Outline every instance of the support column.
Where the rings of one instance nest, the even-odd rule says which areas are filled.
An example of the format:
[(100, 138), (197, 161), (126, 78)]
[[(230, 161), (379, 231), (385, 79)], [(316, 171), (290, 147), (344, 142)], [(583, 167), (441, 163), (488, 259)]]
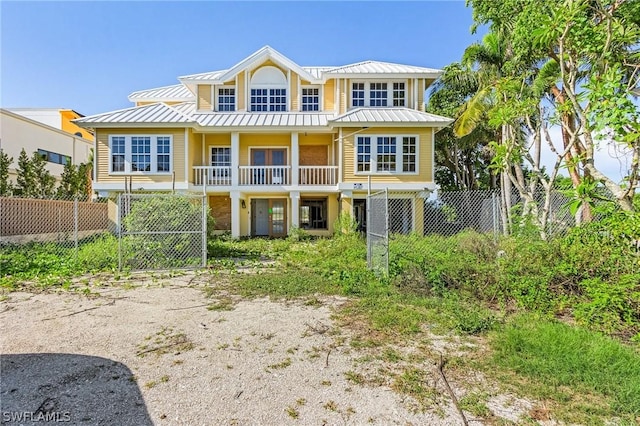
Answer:
[(231, 205), (231, 236), (234, 238), (239, 238), (240, 236), (241, 209), (240, 193), (239, 191), (230, 191)]
[(299, 134), (296, 132), (291, 132), (291, 177), (292, 181), (290, 184), (294, 186), (298, 186), (299, 184), (299, 138)]
[(420, 236), (424, 236), (424, 207), (425, 199), (419, 196), (413, 199), (413, 231)]
[(239, 187), (239, 176), (240, 172), (239, 167), (239, 132), (232, 132), (231, 135), (231, 187)]
[(300, 193), (297, 191), (291, 191), (290, 194), (291, 206), (290, 223), (288, 227), (289, 233), (291, 233), (293, 227), (299, 227), (299, 211)]

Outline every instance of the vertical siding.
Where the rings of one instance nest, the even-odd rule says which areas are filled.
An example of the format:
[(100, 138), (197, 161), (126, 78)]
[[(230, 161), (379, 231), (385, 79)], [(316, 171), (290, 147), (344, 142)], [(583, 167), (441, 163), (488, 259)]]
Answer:
[[(356, 175), (354, 165), (354, 144), (357, 137), (368, 134), (375, 135), (416, 135), (419, 137), (418, 160), (418, 174), (399, 174), (377, 175), (374, 173), (371, 178), (372, 182), (379, 183), (387, 182), (391, 183), (432, 182), (432, 140), (430, 128), (373, 128), (368, 130), (346, 138), (343, 141), (343, 168), (342, 173), (344, 182), (363, 182), (367, 180), (367, 176), (363, 175)], [(360, 130), (356, 128), (345, 128), (342, 133), (347, 134)], [(401, 163), (401, 153), (399, 153), (398, 162)], [(376, 155), (373, 151), (371, 155)]]
[(418, 109), (422, 111), (424, 111), (424, 104), (423, 106), (424, 100), (424, 94), (425, 90), (424, 79), (418, 79)]
[(324, 84), (323, 93), (324, 96), (322, 109), (325, 111), (333, 111), (335, 107), (335, 79), (330, 79)]
[(298, 88), (299, 76), (295, 72), (291, 71), (290, 76), (290, 84), (289, 82), (290, 87), (291, 107), (291, 111), (300, 111), (301, 100), (300, 97), (300, 93), (298, 93)]
[(245, 97), (246, 93), (245, 78), (245, 72), (241, 72), (236, 76), (237, 88), (236, 98), (237, 100), (237, 109), (241, 111), (246, 109), (246, 101)]
[(204, 110), (211, 110), (212, 108), (211, 89), (211, 85), (197, 85), (197, 92), (198, 93), (197, 100), (197, 109)]
[[(176, 181), (185, 181), (184, 169), (185, 155), (184, 147), (185, 133), (185, 128), (152, 128), (148, 129), (124, 128), (117, 129), (98, 129), (96, 135), (97, 143), (96, 162), (97, 160), (96, 182), (117, 182), (119, 183), (124, 182), (124, 175), (110, 175), (108, 170), (109, 166), (109, 135), (168, 135), (172, 136), (173, 144), (172, 148), (173, 162), (173, 170), (175, 173)], [(172, 176), (170, 175), (133, 175), (133, 182), (172, 182)]]

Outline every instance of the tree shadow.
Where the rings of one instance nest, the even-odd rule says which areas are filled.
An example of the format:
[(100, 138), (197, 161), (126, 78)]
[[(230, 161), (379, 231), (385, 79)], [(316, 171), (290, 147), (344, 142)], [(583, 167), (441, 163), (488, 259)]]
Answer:
[(20, 354), (0, 355), (0, 424), (27, 424), (58, 423), (97, 425), (153, 425), (144, 402), (141, 392), (130, 369), (123, 364), (106, 358), (73, 354), (46, 353)]

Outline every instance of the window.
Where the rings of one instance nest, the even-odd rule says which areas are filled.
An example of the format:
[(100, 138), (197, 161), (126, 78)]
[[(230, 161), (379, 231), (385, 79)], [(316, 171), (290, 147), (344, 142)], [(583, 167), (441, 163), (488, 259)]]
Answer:
[(257, 112), (276, 111), (287, 111), (286, 105), (287, 101), (286, 93), (286, 89), (255, 89), (251, 88), (251, 111)]
[(211, 166), (216, 167), (230, 167), (231, 163), (230, 148), (228, 147), (211, 147)]
[(111, 172), (125, 172), (125, 137), (111, 137)]
[(172, 137), (163, 135), (145, 136), (119, 136), (110, 136), (109, 140), (110, 150), (110, 164), (109, 169), (111, 173), (170, 173), (172, 169)]
[(235, 111), (235, 88), (219, 88), (218, 93), (218, 111)]
[(319, 111), (319, 88), (302, 88), (302, 111)]
[(370, 83), (370, 106), (387, 106), (387, 83)]
[(357, 107), (365, 105), (365, 83), (352, 83), (352, 106)]
[(300, 205), (299, 226), (303, 229), (327, 229), (327, 198), (321, 199), (300, 199)]
[(45, 161), (57, 164), (65, 165), (71, 163), (71, 157), (61, 154), (41, 149), (38, 149), (38, 153)]
[(403, 137), (403, 146), (402, 150), (403, 154), (402, 157), (402, 162), (403, 172), (412, 173), (416, 173), (416, 155), (417, 151), (416, 144), (416, 137)]
[(147, 172), (151, 171), (151, 137), (131, 137), (131, 171), (142, 171)]
[(396, 137), (377, 137), (377, 172), (383, 171), (396, 172)]
[(418, 172), (418, 136), (391, 135), (369, 135), (356, 137), (356, 149), (355, 174), (368, 172), (400, 174), (414, 174)]
[(165, 136), (161, 137), (157, 137), (157, 172), (170, 172), (170, 152), (171, 142), (169, 137)]
[(360, 107), (364, 106), (377, 107), (385, 107), (389, 106), (402, 107), (406, 106), (406, 82), (354, 82), (352, 85), (352, 91), (351, 95), (352, 103), (352, 107)]
[(370, 171), (371, 159), (371, 137), (357, 137), (357, 172), (366, 172)]
[(405, 83), (401, 82), (395, 82), (397, 83), (393, 83), (393, 106), (405, 106)]

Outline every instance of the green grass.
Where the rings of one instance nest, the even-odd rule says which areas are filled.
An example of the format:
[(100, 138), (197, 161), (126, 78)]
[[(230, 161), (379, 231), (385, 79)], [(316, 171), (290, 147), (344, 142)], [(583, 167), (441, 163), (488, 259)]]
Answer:
[(632, 420), (640, 416), (640, 352), (635, 348), (630, 347), (598, 333), (557, 322), (548, 321), (533, 315), (524, 315), (515, 319), (499, 331), (492, 334), (490, 339), (494, 354), (490, 363), (533, 381), (536, 385), (528, 389), (536, 396), (544, 398), (551, 396), (566, 403), (578, 395), (590, 394), (603, 397), (609, 409), (602, 413), (607, 415), (616, 414), (627, 417)]

